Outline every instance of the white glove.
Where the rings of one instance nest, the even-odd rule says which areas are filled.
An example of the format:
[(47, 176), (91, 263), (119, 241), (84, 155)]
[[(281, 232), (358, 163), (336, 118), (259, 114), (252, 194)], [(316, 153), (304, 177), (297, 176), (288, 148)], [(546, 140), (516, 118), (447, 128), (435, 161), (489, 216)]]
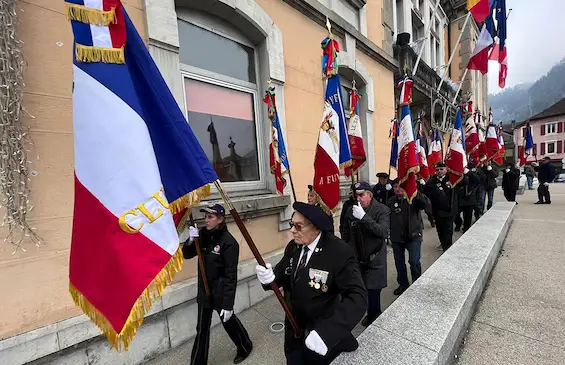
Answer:
[(327, 354), (328, 350), (327, 346), (317, 332), (314, 330), (309, 333), (305, 340), (305, 344), (308, 349), (322, 356), (324, 356)]
[(469, 169), (465, 167), (464, 170), (464, 174), (468, 174), (469, 173)]
[(257, 265), (256, 267), (256, 271), (257, 277), (261, 284), (266, 285), (271, 283), (275, 280), (275, 276), (272, 267), (271, 263), (267, 263), (265, 267), (261, 265)]
[(365, 212), (361, 206), (361, 205), (359, 202), (358, 204), (353, 206), (352, 209), (352, 213), (355, 218), (359, 220), (360, 220), (365, 216)]
[(197, 228), (192, 226), (189, 226), (189, 230), (188, 228), (189, 234), (189, 242), (193, 242), (196, 237), (199, 237), (199, 232)]
[(492, 170), (492, 166), (487, 166), (487, 170), (490, 171)]
[(516, 163), (515, 167), (519, 169), (521, 167), (520, 164), (521, 163)]
[(550, 185), (549, 182), (545, 182), (544, 185), (547, 187)]
[(223, 309), (220, 312), (220, 317), (223, 323), (227, 322), (231, 318), (233, 314), (233, 310), (229, 310)]
[(476, 168), (472, 168), (471, 171), (476, 172)]
[(419, 182), (421, 185), (425, 185), (426, 183), (427, 182), (423, 179), (420, 179)]
[(507, 173), (511, 170), (507, 168), (508, 169), (505, 169), (506, 174)]
[(388, 183), (385, 185), (386, 190), (389, 191), (392, 189), (392, 185)]

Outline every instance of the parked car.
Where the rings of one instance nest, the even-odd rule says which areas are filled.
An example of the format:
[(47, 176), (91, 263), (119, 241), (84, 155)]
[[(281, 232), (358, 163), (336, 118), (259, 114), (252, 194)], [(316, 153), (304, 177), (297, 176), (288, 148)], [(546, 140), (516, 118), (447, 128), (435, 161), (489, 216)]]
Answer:
[(555, 178), (554, 182), (559, 183), (565, 183), (565, 173), (561, 173)]

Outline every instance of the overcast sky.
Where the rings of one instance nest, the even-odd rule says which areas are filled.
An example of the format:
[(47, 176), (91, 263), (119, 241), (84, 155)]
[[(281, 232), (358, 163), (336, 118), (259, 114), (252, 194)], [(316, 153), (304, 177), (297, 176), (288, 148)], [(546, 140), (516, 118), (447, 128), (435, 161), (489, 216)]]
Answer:
[[(506, 87), (511, 87), (524, 82), (533, 82), (548, 72), (553, 65), (565, 57), (565, 0), (506, 0), (507, 9), (513, 9), (508, 19), (507, 39), (508, 63), (508, 73)], [(498, 86), (498, 62), (489, 61), (489, 93), (496, 93), (501, 90)]]

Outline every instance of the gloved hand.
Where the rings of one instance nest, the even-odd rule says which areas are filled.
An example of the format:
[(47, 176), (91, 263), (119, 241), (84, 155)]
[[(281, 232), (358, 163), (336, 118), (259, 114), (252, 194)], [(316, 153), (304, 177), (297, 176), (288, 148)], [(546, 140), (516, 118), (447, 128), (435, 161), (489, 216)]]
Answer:
[(266, 285), (271, 283), (275, 280), (275, 276), (273, 271), (272, 266), (270, 263), (266, 263), (266, 267), (259, 265), (256, 266), (256, 271), (257, 277), (261, 284)]
[(471, 170), (472, 172), (476, 172), (476, 168), (472, 168)]
[(469, 170), (466, 166), (464, 169), (464, 174), (468, 174), (469, 172)]
[(508, 168), (506, 168), (505, 171), (507, 173), (511, 170)]
[(317, 332), (314, 330), (309, 333), (305, 340), (305, 344), (307, 348), (314, 352), (318, 353), (319, 355), (324, 356), (327, 354), (328, 350), (327, 346)]
[(189, 226), (189, 230), (188, 228), (189, 234), (189, 242), (193, 242), (196, 237), (199, 237), (199, 232), (197, 228), (192, 226)]
[(549, 185), (549, 182), (545, 182), (544, 185), (547, 187), (549, 187), (550, 183)]
[(361, 205), (359, 202), (358, 204), (353, 206), (352, 209), (352, 213), (355, 218), (359, 220), (360, 220), (365, 216), (365, 212), (361, 206)]
[(222, 309), (220, 312), (220, 317), (223, 323), (227, 322), (232, 316), (233, 314), (233, 310)]
[(521, 165), (520, 167), (520, 163), (516, 163), (515, 167), (518, 169), (520, 169)]
[(490, 171), (492, 170), (492, 166), (487, 166), (487, 170)]
[(388, 183), (385, 185), (386, 190), (389, 191), (392, 189), (392, 185)]
[(421, 185), (426, 185), (426, 181), (424, 179), (420, 179), (419, 182)]

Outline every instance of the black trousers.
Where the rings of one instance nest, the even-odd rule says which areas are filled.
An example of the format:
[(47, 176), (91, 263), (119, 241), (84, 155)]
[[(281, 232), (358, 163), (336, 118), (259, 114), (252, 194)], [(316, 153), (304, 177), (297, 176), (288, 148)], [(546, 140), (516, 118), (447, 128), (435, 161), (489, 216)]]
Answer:
[(550, 196), (549, 187), (540, 182), (539, 186), (538, 187), (538, 201), (548, 203), (552, 202), (551, 201)]
[[(460, 207), (459, 209), (460, 211), (455, 218), (454, 222), (456, 227), (460, 228), (462, 224), (463, 228), (463, 231), (467, 231), (471, 226), (472, 225), (472, 221), (474, 206), (466, 206), (464, 207)], [(463, 219), (461, 219), (461, 212), (463, 215)]]
[(435, 216), (436, 229), (438, 234), (438, 237), (440, 241), (442, 248), (444, 251), (451, 247), (453, 238), (453, 229), (454, 217), (441, 217)]
[[(304, 344), (305, 339), (303, 336), (299, 339), (293, 339), (285, 342), (284, 350), (286, 359), (286, 365), (329, 365), (338, 357), (341, 352), (350, 352), (355, 351), (358, 347), (358, 343), (351, 333), (350, 333), (325, 355), (324, 357), (308, 349)], [(266, 365), (269, 362), (265, 362)]]
[[(508, 202), (515, 202), (516, 200), (516, 195), (517, 191), (515, 190), (504, 190), (504, 195)], [(538, 191), (539, 193), (539, 188)]]
[[(210, 329), (212, 317), (214, 309), (210, 308), (204, 308), (198, 305), (197, 332), (193, 346), (190, 365), (208, 365), (208, 355), (210, 335)], [(222, 322), (223, 327), (237, 348), (238, 354), (245, 355), (251, 352), (252, 348), (252, 343), (247, 332), (234, 313), (231, 318), (226, 322)]]
[(371, 322), (372, 321), (382, 314), (381, 307), (380, 297), (381, 295), (381, 289), (368, 289), (368, 305), (367, 316)]

